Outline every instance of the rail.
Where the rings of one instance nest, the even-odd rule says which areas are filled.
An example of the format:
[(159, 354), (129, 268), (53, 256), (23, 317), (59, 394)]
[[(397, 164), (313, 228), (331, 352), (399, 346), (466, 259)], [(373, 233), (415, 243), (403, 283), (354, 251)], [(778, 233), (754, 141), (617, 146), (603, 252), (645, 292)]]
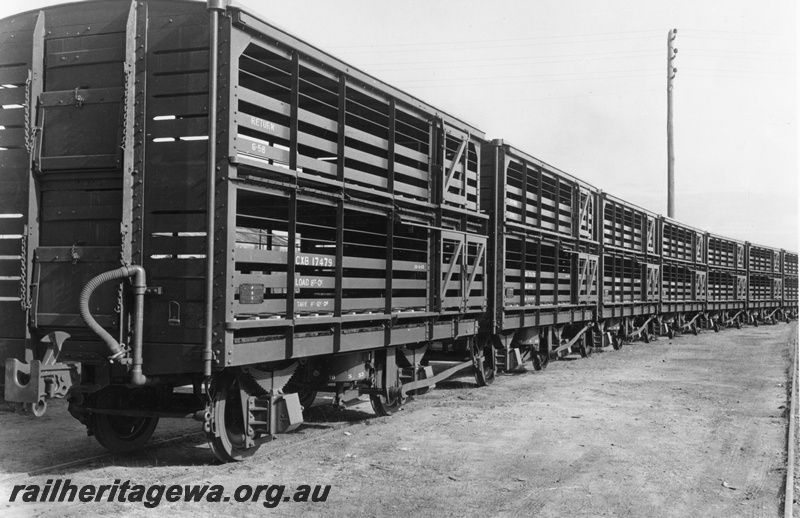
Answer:
[(793, 369), (791, 385), (789, 427), (787, 435), (787, 465), (785, 489), (784, 510), (784, 518), (791, 518), (793, 517), (795, 468), (795, 452), (797, 425), (798, 388), (797, 383), (800, 365), (798, 361), (798, 356), (800, 356), (800, 339), (798, 339), (798, 330), (796, 327), (794, 335), (794, 359), (792, 369)]

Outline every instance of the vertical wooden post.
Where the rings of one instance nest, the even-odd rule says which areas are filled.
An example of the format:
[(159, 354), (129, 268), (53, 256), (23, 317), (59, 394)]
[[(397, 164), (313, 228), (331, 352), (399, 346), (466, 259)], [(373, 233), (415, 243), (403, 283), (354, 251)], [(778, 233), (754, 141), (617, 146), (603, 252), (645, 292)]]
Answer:
[(678, 70), (672, 66), (672, 62), (678, 50), (673, 48), (673, 41), (676, 39), (677, 29), (673, 29), (668, 33), (667, 88), (667, 135), (668, 169), (668, 215), (671, 219), (675, 217), (674, 173), (674, 155), (673, 132), (673, 103), (672, 99), (673, 87), (673, 80)]

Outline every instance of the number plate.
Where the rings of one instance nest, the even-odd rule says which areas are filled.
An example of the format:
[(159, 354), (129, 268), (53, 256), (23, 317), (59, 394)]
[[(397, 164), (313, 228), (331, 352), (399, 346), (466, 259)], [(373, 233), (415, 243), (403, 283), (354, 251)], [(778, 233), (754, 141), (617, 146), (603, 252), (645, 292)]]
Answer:
[(242, 304), (261, 304), (264, 300), (264, 285), (260, 284), (242, 284), (239, 288), (239, 302)]

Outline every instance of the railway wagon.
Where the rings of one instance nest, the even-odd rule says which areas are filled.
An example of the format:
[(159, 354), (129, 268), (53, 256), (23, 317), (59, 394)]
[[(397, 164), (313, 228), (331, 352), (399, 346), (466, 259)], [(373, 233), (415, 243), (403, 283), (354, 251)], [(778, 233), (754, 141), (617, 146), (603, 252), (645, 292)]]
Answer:
[(798, 254), (783, 250), (783, 298), (784, 318), (797, 318), (798, 310)]
[(712, 328), (716, 331), (721, 327), (740, 326), (746, 310), (747, 294), (747, 273), (745, 253), (747, 243), (712, 234), (708, 234), (708, 282), (707, 316)]
[[(42, 415), (48, 398), (69, 396), (70, 410), (104, 446), (116, 451), (136, 450), (153, 432), (159, 417), (193, 416), (202, 422), (215, 455), (225, 462), (249, 455), (264, 441), (301, 423), (303, 407), (319, 391), (330, 391), (341, 406), (368, 393), (377, 413), (391, 414), (412, 390), (423, 390), (457, 370), (476, 366), (480, 383), (492, 381), (492, 344), (478, 338), (478, 323), (487, 306), (485, 267), (488, 217), (480, 211), (479, 172), (482, 131), (358, 71), (237, 7), (175, 0), (111, 0), (68, 4), (14, 16), (0, 22), (2, 153), (2, 296), (0, 300), (0, 338), (6, 360), (5, 397)], [(437, 377), (421, 362), (428, 344), (455, 364)], [(191, 394), (173, 388), (192, 385)]]
[(705, 316), (707, 296), (707, 233), (665, 217), (661, 218), (662, 256), (661, 319), (669, 336), (688, 330), (696, 334)]
[(783, 291), (783, 256), (781, 250), (770, 247), (747, 243), (746, 250), (748, 274), (747, 317), (749, 322), (756, 325), (760, 322), (772, 322), (775, 317), (782, 315)]
[(662, 250), (660, 216), (606, 193), (601, 193), (600, 199), (603, 229), (601, 244), (601, 291), (603, 295), (600, 301), (598, 323), (608, 335), (613, 345), (618, 349), (625, 341), (640, 338), (648, 342), (652, 336), (660, 331), (661, 323), (660, 307), (662, 266), (661, 255)]
[(501, 140), (495, 140), (483, 146), (481, 169), (482, 208), (488, 215), (491, 232), (488, 248), (487, 276), (490, 288), (488, 314), (481, 329), (482, 333), (493, 337), (498, 356), (498, 366), (505, 370), (512, 370), (530, 359), (537, 370), (545, 367), (551, 358), (568, 353), (573, 347), (584, 355), (590, 353), (600, 284), (599, 270), (598, 194), (594, 187), (535, 158)]

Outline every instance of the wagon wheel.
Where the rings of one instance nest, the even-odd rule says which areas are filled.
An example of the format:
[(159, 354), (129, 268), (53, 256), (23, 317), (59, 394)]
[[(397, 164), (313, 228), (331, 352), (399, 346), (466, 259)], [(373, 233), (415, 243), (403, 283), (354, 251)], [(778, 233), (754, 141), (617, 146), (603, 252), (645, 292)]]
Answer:
[(479, 337), (473, 344), (471, 351), (472, 360), (475, 367), (475, 379), (478, 386), (486, 386), (490, 384), (494, 381), (496, 372), (496, 352), (489, 339), (481, 340)]
[[(399, 386), (391, 386), (387, 387), (383, 385), (379, 392), (371, 393), (370, 398), (371, 404), (376, 415), (381, 416), (390, 416), (400, 410), (404, 402), (403, 396)], [(376, 355), (376, 370), (386, 373), (398, 368), (397, 361), (398, 359), (396, 355), (392, 361), (388, 355)]]
[(593, 347), (588, 345), (589, 341), (589, 336), (590, 332), (586, 332), (581, 338), (579, 342), (579, 351), (582, 358), (587, 358), (591, 355), (593, 351)]
[(151, 437), (158, 423), (158, 417), (127, 416), (92, 413), (89, 417), (88, 425), (99, 444), (114, 453), (125, 453), (137, 450)]
[(532, 350), (532, 357), (534, 370), (541, 370), (546, 369), (549, 364), (550, 358), (549, 350), (549, 346), (544, 343), (540, 343), (539, 350)]
[[(214, 454), (220, 461), (225, 462), (239, 461), (251, 456), (257, 451), (259, 444), (252, 447), (246, 447), (247, 432), (243, 419), (239, 381), (235, 376), (224, 376), (217, 380), (212, 398), (211, 409), (212, 418), (219, 436), (208, 431), (209, 444)], [(252, 438), (256, 438), (259, 434), (254, 434)]]
[(402, 401), (398, 394), (390, 390), (391, 395), (387, 397), (381, 394), (370, 394), (370, 399), (374, 412), (379, 416), (390, 416), (397, 412), (402, 406)]

